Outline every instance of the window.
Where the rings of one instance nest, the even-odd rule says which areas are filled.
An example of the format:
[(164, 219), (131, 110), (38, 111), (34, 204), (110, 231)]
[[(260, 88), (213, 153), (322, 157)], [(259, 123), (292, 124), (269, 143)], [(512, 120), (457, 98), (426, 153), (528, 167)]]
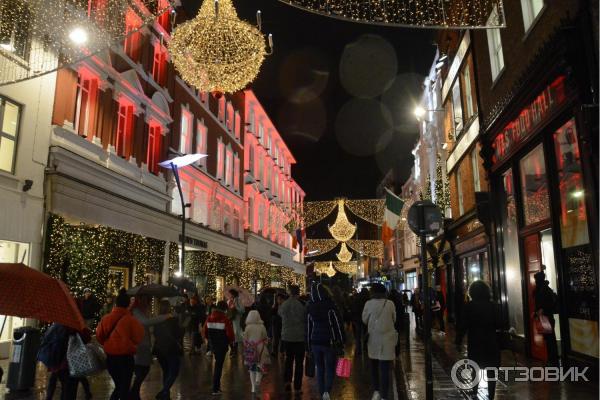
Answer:
[(249, 197), (248, 200), (248, 205), (247, 218), (248, 228), (250, 231), (254, 231), (254, 201), (253, 197)]
[(151, 122), (149, 126), (148, 133), (148, 144), (146, 158), (146, 162), (149, 171), (155, 174), (158, 174), (159, 170), (158, 162), (160, 162), (159, 158), (160, 158), (161, 131), (161, 127), (158, 123)]
[(32, 16), (29, 7), (28, 1), (24, 0), (3, 0), (0, 4), (0, 48), (5, 51), (26, 59), (28, 55), (30, 36), (30, 29)]
[(16, 147), (19, 129), (20, 111), (21, 111), (20, 106), (5, 99), (0, 97), (0, 120), (1, 124), (0, 137), (0, 170), (12, 173), (14, 172), (14, 165), (16, 153)]
[(459, 79), (457, 79), (454, 84), (452, 90), (453, 112), (453, 125), (455, 129), (455, 137), (459, 136), (462, 130), (463, 126), (463, 120), (461, 99), (460, 84)]
[(234, 130), (236, 139), (238, 139), (239, 141), (241, 134), (241, 119), (240, 115), (238, 111), (235, 111), (234, 122)]
[[(202, 154), (207, 154), (207, 127), (201, 122), (197, 122), (196, 145), (196, 152)], [(198, 166), (206, 166), (206, 156), (198, 161)]]
[(258, 175), (254, 177), (258, 180), (261, 181), (264, 179), (263, 173), (264, 165), (264, 158), (259, 156), (258, 159)]
[(524, 208), (525, 225), (529, 225), (549, 218), (550, 214), (549, 207), (548, 184), (545, 167), (545, 159), (542, 145), (540, 144), (520, 161), (520, 173), (522, 193)]
[(249, 152), (248, 163), (249, 161), (248, 169), (253, 177), (254, 175), (255, 177), (255, 152), (254, 147), (251, 143), (249, 146)]
[(154, 47), (154, 54), (153, 61), (152, 76), (156, 83), (162, 86), (164, 86), (166, 82), (167, 56), (167, 51), (160, 43), (156, 43)]
[(248, 124), (249, 122), (248, 128), (249, 132), (250, 132), (254, 134), (256, 133), (255, 125), (256, 121), (255, 120), (255, 116), (254, 109), (252, 108), (249, 109), (248, 118)]
[(157, 20), (158, 24), (162, 27), (168, 32), (170, 32), (170, 17), (171, 7), (169, 3), (169, 0), (159, 0), (158, 3), (158, 8), (159, 12), (164, 10), (164, 12), (158, 16)]
[(263, 231), (264, 227), (264, 223), (265, 211), (264, 206), (262, 203), (259, 205), (258, 212), (258, 233), (260, 234), (264, 234)]
[(227, 102), (226, 113), (225, 117), (226, 127), (230, 132), (233, 132), (234, 124), (234, 117), (235, 119), (233, 106), (231, 102)]
[(221, 122), (225, 121), (225, 112), (226, 107), (225, 104), (225, 98), (226, 97), (222, 96), (218, 99), (218, 118)]
[(84, 137), (93, 136), (94, 132), (93, 125), (97, 103), (97, 98), (98, 80), (94, 77), (85, 76), (84, 74), (80, 73), (78, 77), (75, 112), (74, 121), (74, 126), (78, 134), (84, 136)]
[(268, 164), (265, 168), (264, 186), (268, 191), (271, 187), (271, 169), (269, 165)]
[(264, 143), (264, 127), (262, 123), (259, 123), (258, 128), (258, 136), (259, 142), (262, 146)]
[(240, 162), (239, 158), (236, 153), (234, 160), (233, 172), (234, 190), (238, 192), (239, 192), (240, 188), (240, 170), (239, 172), (240, 166)]
[(208, 92), (199, 92), (200, 101), (203, 103), (207, 104), (208, 102)]
[(187, 154), (190, 153), (192, 142), (192, 125), (193, 117), (191, 113), (186, 109), (182, 108), (181, 113), (181, 128), (179, 152), (183, 154)]
[(466, 122), (473, 116), (474, 112), (474, 106), (473, 102), (474, 102), (471, 84), (471, 77), (470, 68), (471, 68), (469, 63), (467, 63), (464, 68), (462, 72), (462, 76), (464, 93), (465, 116)]
[(119, 156), (127, 158), (130, 154), (131, 150), (131, 144), (133, 132), (134, 118), (134, 105), (128, 100), (122, 98), (119, 102), (118, 121), (117, 125), (116, 146), (116, 151)]
[(232, 233), (233, 237), (238, 238), (240, 235), (240, 223), (239, 212), (236, 208), (233, 213), (233, 220)]
[(457, 185), (458, 203), (459, 211), (459, 215), (463, 215), (464, 213), (463, 193), (462, 182), (462, 176), (461, 172), (460, 167), (458, 168), (457, 169), (456, 175)]
[(521, 0), (521, 5), (523, 17), (524, 25), (524, 29), (527, 33), (533, 22), (544, 6), (544, 0)]
[(227, 186), (231, 186), (232, 182), (233, 170), (233, 162), (231, 149), (226, 151), (225, 168), (225, 185)]
[[(502, 70), (504, 66), (504, 62), (501, 38), (500, 29), (488, 29), (487, 34), (488, 46), (490, 58), (492, 80), (495, 81)], [(491, 25), (498, 20), (498, 15), (497, 8), (495, 5), (488, 20), (488, 25)]]
[(474, 181), (474, 189), (476, 192), (481, 191), (481, 187), (479, 171), (478, 150), (476, 145), (471, 154), (472, 170), (473, 177)]
[(125, 53), (134, 61), (139, 61), (139, 57), (140, 53), (142, 36), (140, 31), (138, 31), (142, 25), (142, 22), (139, 16), (131, 9), (129, 9), (126, 15), (126, 19), (124, 49)]
[(196, 222), (208, 225), (208, 208), (207, 193), (200, 187), (195, 187), (194, 192), (194, 199), (192, 213), (192, 219)]
[(217, 174), (216, 172), (217, 179), (221, 180), (225, 177), (224, 176), (223, 170), (224, 168), (225, 148), (223, 143), (220, 140), (218, 144), (217, 159)]

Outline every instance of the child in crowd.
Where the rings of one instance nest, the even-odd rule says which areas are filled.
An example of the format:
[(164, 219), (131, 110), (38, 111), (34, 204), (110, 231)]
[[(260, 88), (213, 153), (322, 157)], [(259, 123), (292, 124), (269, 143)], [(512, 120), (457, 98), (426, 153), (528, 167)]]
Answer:
[(268, 353), (268, 349), (266, 349), (267, 335), (266, 329), (258, 311), (252, 309), (247, 316), (245, 329), (243, 333), (244, 345), (244, 362), (249, 371), (252, 390), (253, 394), (259, 390), (260, 384), (265, 367), (270, 361)]

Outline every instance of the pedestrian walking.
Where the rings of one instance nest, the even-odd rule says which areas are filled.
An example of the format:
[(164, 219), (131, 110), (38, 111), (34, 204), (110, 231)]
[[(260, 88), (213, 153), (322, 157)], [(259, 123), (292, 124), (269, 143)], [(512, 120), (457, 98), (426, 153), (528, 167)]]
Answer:
[(221, 378), (223, 366), (226, 354), (231, 343), (235, 343), (235, 337), (232, 323), (226, 315), (228, 308), (227, 302), (223, 301), (219, 301), (208, 317), (203, 329), (204, 336), (208, 338), (215, 360), (213, 372), (213, 381), (212, 394), (217, 395), (221, 394)]
[(245, 311), (244, 307), (241, 303), (239, 296), (239, 292), (235, 289), (230, 289), (229, 292), (230, 296), (231, 296), (227, 303), (228, 308), (227, 311), (228, 317), (232, 324), (235, 336), (234, 342), (231, 345), (231, 349), (230, 356), (234, 357), (237, 355), (239, 343), (243, 340), (243, 332), (241, 324), (242, 318)]
[(137, 346), (141, 343), (144, 337), (144, 328), (140, 322), (136, 319), (128, 309), (130, 303), (130, 299), (125, 289), (121, 289), (115, 301), (115, 306), (111, 313), (102, 318), (96, 331), (96, 336), (98, 341), (104, 348), (107, 358), (107, 369), (114, 383), (114, 389), (109, 400), (127, 400), (129, 395), (131, 382), (135, 366), (134, 356), (137, 350)]
[(371, 362), (371, 377), (374, 390), (372, 400), (384, 400), (389, 398), (390, 371), (392, 361), (396, 356), (395, 351), (398, 340), (398, 333), (396, 329), (396, 307), (393, 301), (386, 299), (386, 287), (379, 283), (374, 283), (371, 288), (371, 299), (366, 302), (362, 315), (362, 319), (368, 328), (368, 355)]
[[(470, 300), (464, 307), (458, 326), (455, 341), (458, 351), (461, 352), (461, 346), (464, 335), (468, 335), (467, 347), (468, 359), (477, 363), (482, 372), (487, 368), (499, 367), (500, 363), (500, 349), (498, 345), (496, 332), (500, 327), (496, 307), (491, 300), (491, 291), (488, 285), (484, 281), (476, 280), (469, 287), (468, 292)], [(490, 400), (494, 400), (496, 380), (490, 379), (487, 381), (488, 387), (488, 395)], [(477, 393), (478, 385), (473, 388), (475, 396)], [(488, 379), (493, 377), (493, 374), (488, 373)]]
[(551, 367), (558, 367), (559, 365), (558, 349), (555, 331), (555, 320), (554, 315), (557, 311), (558, 299), (556, 293), (549, 287), (549, 283), (546, 279), (544, 271), (545, 266), (542, 266), (543, 270), (533, 275), (536, 285), (534, 294), (536, 318), (546, 317), (550, 323), (552, 328), (552, 332), (543, 335), (547, 351), (547, 364)]
[(267, 364), (269, 364), (270, 360), (266, 344), (268, 340), (267, 332), (263, 322), (257, 310), (251, 310), (248, 314), (245, 323), (245, 327), (243, 335), (244, 345), (244, 363), (247, 367), (249, 371), (251, 386), (251, 392), (254, 393), (260, 392), (260, 383)]
[(272, 340), (271, 349), (271, 355), (275, 357), (279, 356), (280, 352), (282, 352), (281, 341), (282, 321), (278, 311), (280, 306), (286, 300), (284, 294), (280, 293), (277, 293), (274, 299), (273, 309), (271, 316), (271, 326), (272, 332), (271, 336)]
[(205, 316), (203, 320), (202, 325), (200, 328), (201, 333), (203, 338), (206, 342), (206, 353), (204, 353), (208, 356), (212, 355), (210, 341), (208, 337), (202, 333), (204, 325), (208, 317), (212, 312), (215, 307), (213, 297), (209, 296), (205, 296)]
[(168, 300), (161, 300), (159, 307), (159, 315), (165, 317), (165, 320), (154, 327), (154, 334), (155, 340), (153, 350), (153, 354), (155, 354), (161, 367), (163, 378), (163, 389), (154, 397), (159, 400), (170, 400), (170, 390), (177, 378), (180, 370), (181, 360), (183, 353), (183, 342), (184, 330), (180, 325), (177, 318), (172, 315), (171, 306)]
[(362, 314), (364, 306), (369, 299), (369, 293), (367, 288), (362, 288), (360, 292), (354, 295), (351, 302), (351, 314), (352, 324), (355, 341), (355, 355), (359, 356), (361, 355), (366, 335), (366, 328), (362, 320)]
[(152, 344), (150, 328), (172, 317), (172, 314), (165, 315), (161, 315), (154, 317), (149, 317), (151, 298), (147, 296), (135, 296), (134, 303), (132, 309), (132, 313), (135, 319), (143, 325), (144, 329), (144, 335), (142, 340), (138, 346), (134, 358), (134, 378), (130, 393), (130, 400), (140, 400), (140, 390), (143, 383), (149, 372), (153, 357), (152, 354)]
[(435, 290), (432, 290), (431, 298), (432, 298), (431, 310), (434, 317), (434, 319), (438, 321), (440, 333), (443, 335), (445, 334), (445, 320), (444, 322), (445, 303), (444, 296), (440, 285), (436, 285)]
[(201, 303), (199, 298), (197, 295), (193, 295), (190, 300), (189, 310), (190, 318), (190, 326), (191, 338), (192, 346), (191, 344), (190, 354), (194, 354), (200, 352), (202, 343), (201, 332), (202, 327), (206, 318), (206, 309), (205, 305)]
[(330, 400), (330, 393), (332, 389), (336, 365), (336, 357), (343, 355), (343, 346), (345, 339), (342, 322), (339, 313), (328, 289), (320, 283), (313, 282), (311, 289), (311, 300), (307, 307), (307, 343), (309, 351), (312, 351), (314, 357), (319, 391), (322, 400)]
[(422, 332), (423, 320), (422, 321), (423, 313), (423, 306), (422, 302), (421, 295), (419, 288), (415, 288), (411, 297), (411, 307), (415, 317), (416, 332), (420, 333)]
[(306, 328), (306, 306), (299, 300), (300, 290), (297, 285), (291, 285), (289, 289), (290, 297), (282, 303), (279, 308), (278, 313), (281, 318), (282, 324), (282, 330), (281, 335), (283, 346), (285, 350), (285, 363), (284, 382), (286, 391), (290, 391), (292, 386), (292, 376), (294, 392), (301, 392), (303, 373), (303, 365), (306, 348), (305, 342)]
[(85, 288), (83, 293), (83, 297), (78, 300), (78, 306), (83, 317), (87, 327), (91, 329), (98, 316), (98, 312), (102, 309), (102, 307), (97, 298), (93, 294), (90, 288)]

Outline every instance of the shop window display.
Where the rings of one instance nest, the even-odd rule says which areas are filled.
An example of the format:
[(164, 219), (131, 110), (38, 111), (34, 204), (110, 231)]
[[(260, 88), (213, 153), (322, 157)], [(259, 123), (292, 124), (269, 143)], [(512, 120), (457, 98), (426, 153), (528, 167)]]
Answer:
[(540, 144), (532, 151), (520, 160), (520, 171), (522, 194), (524, 206), (523, 208), (525, 225), (533, 224), (544, 220), (550, 218), (550, 213), (548, 191), (548, 183), (546, 174), (545, 159), (542, 145)]

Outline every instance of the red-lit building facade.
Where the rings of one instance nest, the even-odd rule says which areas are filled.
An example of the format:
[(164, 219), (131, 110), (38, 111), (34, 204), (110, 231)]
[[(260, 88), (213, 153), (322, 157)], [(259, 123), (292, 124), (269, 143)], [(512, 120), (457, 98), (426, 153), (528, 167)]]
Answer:
[[(133, 31), (122, 44), (58, 71), (54, 103), (49, 161), (46, 177), (47, 211), (50, 216), (58, 216), (71, 226), (106, 227), (163, 243), (162, 257), (151, 270), (147, 267), (151, 262), (140, 262), (133, 249), (129, 257), (114, 257), (115, 263), (109, 266), (108, 279), (115, 286), (129, 286), (143, 281), (164, 282), (177, 263), (181, 226), (181, 202), (172, 172), (158, 167), (159, 162), (182, 154), (203, 153), (209, 155), (195, 164), (179, 170), (187, 217), (186, 248), (186, 268), (199, 274), (216, 273), (202, 266), (203, 254), (216, 254), (224, 269), (230, 263), (230, 273), (240, 275), (241, 261), (253, 259), (305, 273), (302, 266), (293, 259), (290, 234), (283, 227), (294, 214), (283, 208), (302, 201), (304, 194), (290, 177), (291, 166), (295, 161), (251, 90), (232, 95), (217, 95), (200, 92), (186, 84), (177, 74), (169, 59), (168, 47), (171, 25), (174, 20), (185, 19), (184, 10), (166, 11), (150, 26), (139, 28), (140, 22), (135, 13), (128, 13), (123, 25), (126, 32)], [(260, 188), (248, 182), (249, 156), (264, 174)], [(242, 283), (219, 273), (210, 287), (219, 291), (226, 285)], [(252, 249), (256, 239), (273, 248), (263, 257)], [(254, 135), (258, 135), (258, 126), (265, 132), (264, 138), (253, 140), (249, 118), (252, 112), (256, 117)]]

